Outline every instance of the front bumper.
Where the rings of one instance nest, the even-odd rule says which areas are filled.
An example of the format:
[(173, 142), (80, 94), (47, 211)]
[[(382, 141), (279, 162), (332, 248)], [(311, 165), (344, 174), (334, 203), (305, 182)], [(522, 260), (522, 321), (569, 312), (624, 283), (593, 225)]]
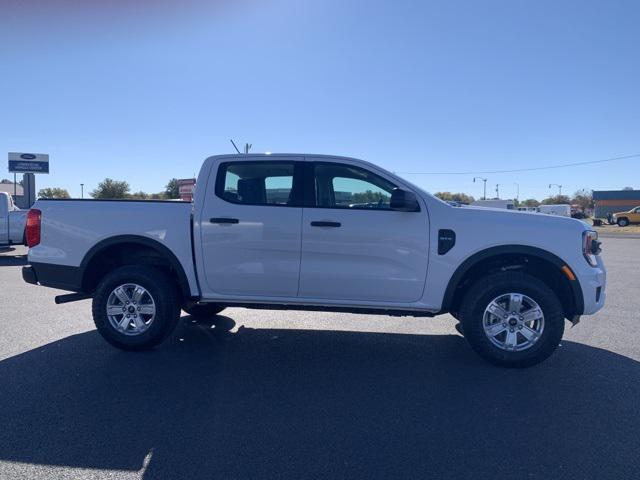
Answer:
[(588, 273), (583, 273), (580, 278), (584, 301), (584, 315), (591, 315), (596, 313), (604, 307), (606, 299), (606, 271), (600, 259), (597, 267), (589, 269)]

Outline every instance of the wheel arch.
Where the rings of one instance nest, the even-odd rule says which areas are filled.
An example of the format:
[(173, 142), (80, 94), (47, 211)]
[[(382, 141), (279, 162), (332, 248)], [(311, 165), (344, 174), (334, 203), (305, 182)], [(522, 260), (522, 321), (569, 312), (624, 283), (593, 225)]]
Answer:
[[(485, 274), (495, 270), (528, 269), (543, 281), (548, 284), (556, 282), (559, 289), (557, 292), (563, 305), (566, 317), (572, 319), (582, 314), (584, 310), (584, 300), (581, 286), (578, 279), (566, 262), (556, 255), (540, 248), (524, 245), (502, 245), (488, 248), (475, 253), (463, 261), (458, 267), (450, 279), (446, 288), (442, 306), (442, 312), (456, 312), (464, 294), (465, 288)], [(570, 280), (563, 268), (567, 267), (575, 279)]]
[[(140, 263), (166, 267), (175, 278), (183, 298), (192, 298), (188, 278), (182, 265), (173, 252), (159, 241), (147, 237), (136, 235), (120, 235), (101, 240), (86, 253), (80, 265), (80, 275), (82, 290), (88, 292), (93, 291), (104, 273), (99, 269), (110, 264), (111, 258), (104, 258), (106, 254), (114, 252), (117, 247), (122, 249), (121, 256), (117, 259), (113, 259), (118, 266), (123, 265), (122, 261), (137, 253), (143, 252), (152, 253), (137, 262), (131, 262), (131, 264)], [(155, 263), (149, 259), (155, 259)]]

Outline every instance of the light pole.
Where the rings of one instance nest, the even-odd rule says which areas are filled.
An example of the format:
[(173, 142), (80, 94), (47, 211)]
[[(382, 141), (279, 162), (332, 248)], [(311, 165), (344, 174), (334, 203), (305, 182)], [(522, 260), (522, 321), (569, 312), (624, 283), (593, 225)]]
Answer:
[(483, 193), (483, 200), (486, 200), (486, 186), (487, 178), (479, 177), (474, 177), (473, 180), (474, 184), (476, 181), (476, 179), (482, 180), (484, 182)]
[(82, 183), (80, 184), (81, 188), (81, 197), (83, 200), (84, 196), (83, 192), (84, 190), (84, 184)]
[(499, 193), (499, 188), (500, 184), (496, 184), (496, 198), (498, 199), (500, 198)]
[(554, 184), (549, 184), (549, 187), (548, 187), (550, 190), (552, 186), (557, 186), (559, 190), (558, 191), (558, 195), (561, 196), (562, 194), (562, 185), (553, 183)]
[(516, 200), (519, 201), (519, 183), (515, 182), (514, 181), (514, 186), (516, 186)]

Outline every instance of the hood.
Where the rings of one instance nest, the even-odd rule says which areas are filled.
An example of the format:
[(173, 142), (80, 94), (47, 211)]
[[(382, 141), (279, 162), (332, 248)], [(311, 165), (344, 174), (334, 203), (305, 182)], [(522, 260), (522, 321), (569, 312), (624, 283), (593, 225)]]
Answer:
[(524, 234), (536, 235), (543, 235), (546, 231), (550, 234), (562, 232), (581, 237), (583, 231), (591, 229), (587, 224), (579, 220), (568, 217), (530, 212), (492, 208), (469, 206), (460, 208), (451, 207), (448, 213), (458, 222), (474, 224), (480, 232), (489, 229), (509, 237), (520, 237)]

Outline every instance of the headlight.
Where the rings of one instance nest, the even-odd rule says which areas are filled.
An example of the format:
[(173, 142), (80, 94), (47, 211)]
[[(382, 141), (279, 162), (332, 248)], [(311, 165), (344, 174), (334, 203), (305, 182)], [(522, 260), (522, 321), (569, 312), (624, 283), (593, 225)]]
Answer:
[(594, 231), (589, 230), (583, 232), (583, 241), (582, 245), (583, 249), (583, 254), (588, 263), (592, 266), (597, 266), (597, 261), (596, 256), (601, 253), (601, 242), (598, 241), (598, 233)]

